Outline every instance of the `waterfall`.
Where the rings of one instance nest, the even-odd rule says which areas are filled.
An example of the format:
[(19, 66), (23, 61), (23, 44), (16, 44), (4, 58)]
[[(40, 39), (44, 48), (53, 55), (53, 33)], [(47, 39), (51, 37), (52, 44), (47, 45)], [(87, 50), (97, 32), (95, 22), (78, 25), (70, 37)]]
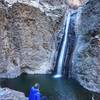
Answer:
[(93, 93), (92, 96), (92, 100), (96, 100), (95, 99), (94, 97), (95, 97)]
[(62, 70), (64, 63), (65, 58), (65, 54), (67, 46), (67, 44), (68, 32), (70, 21), (70, 15), (71, 17), (70, 12), (67, 17), (67, 19), (65, 15), (65, 21), (64, 19), (65, 23), (64, 27), (65, 27), (64, 31), (64, 35), (62, 44), (61, 49), (57, 63), (57, 71), (56, 75), (53, 76), (56, 78), (58, 78), (62, 76)]

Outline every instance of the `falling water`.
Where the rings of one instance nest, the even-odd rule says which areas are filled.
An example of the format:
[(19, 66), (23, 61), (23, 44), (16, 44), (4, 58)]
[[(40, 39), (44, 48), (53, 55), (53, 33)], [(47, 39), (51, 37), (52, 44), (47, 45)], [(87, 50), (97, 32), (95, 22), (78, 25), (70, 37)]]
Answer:
[(71, 17), (70, 12), (67, 17), (67, 20), (65, 15), (65, 25), (64, 36), (63, 40), (60, 54), (58, 59), (57, 66), (57, 71), (56, 75), (53, 76), (56, 78), (58, 78), (62, 76), (62, 69), (65, 57), (66, 48), (67, 42), (68, 32), (70, 20), (70, 15)]
[(96, 100), (95, 99), (94, 97), (95, 97), (92, 93), (92, 100)]

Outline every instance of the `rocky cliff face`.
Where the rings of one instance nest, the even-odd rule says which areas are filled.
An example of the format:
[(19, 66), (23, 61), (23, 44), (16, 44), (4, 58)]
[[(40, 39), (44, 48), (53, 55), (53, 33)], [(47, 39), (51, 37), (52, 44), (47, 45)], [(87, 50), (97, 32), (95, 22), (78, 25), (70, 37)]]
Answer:
[[(54, 67), (52, 64), (53, 58), (56, 50), (55, 47), (55, 35), (54, 33), (58, 32), (58, 31), (63, 23), (63, 17), (65, 13), (66, 12), (64, 11), (69, 9), (68, 3), (69, 4), (76, 2), (75, 0), (74, 1), (66, 2), (63, 0), (0, 0), (0, 77), (15, 77), (19, 75), (23, 72), (25, 72), (33, 74), (37, 73), (41, 74), (45, 74), (51, 72), (51, 71)], [(81, 0), (77, 1), (79, 2), (78, 5), (81, 4)], [(76, 5), (78, 4), (74, 4), (72, 5)]]
[(79, 12), (76, 24), (76, 29), (77, 41), (75, 50), (73, 55), (73, 59), (72, 63), (73, 63), (72, 71), (73, 77), (77, 79), (81, 84), (83, 86), (86, 88), (95, 92), (99, 92), (100, 94), (100, 1), (98, 0), (89, 0), (79, 11)]
[(52, 64), (52, 57), (54, 54), (55, 50), (55, 46), (54, 33), (58, 31), (63, 18), (61, 17), (64, 15), (52, 16), (48, 16), (38, 8), (27, 5), (26, 4), (18, 3), (13, 4), (11, 7), (7, 7), (4, 3), (0, 3), (0, 77), (15, 77), (19, 75), (21, 74), (19, 73), (25, 72), (34, 74), (35, 73), (44, 74), (48, 73), (53, 69)]

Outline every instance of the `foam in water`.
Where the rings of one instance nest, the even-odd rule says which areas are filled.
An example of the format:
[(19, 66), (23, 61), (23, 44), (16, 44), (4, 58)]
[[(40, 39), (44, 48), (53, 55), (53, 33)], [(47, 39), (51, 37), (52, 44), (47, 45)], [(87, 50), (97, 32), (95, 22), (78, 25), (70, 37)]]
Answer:
[(55, 75), (52, 77), (57, 78), (59, 78), (63, 76), (61, 75)]
[(66, 49), (67, 42), (68, 32), (70, 20), (70, 12), (67, 17), (67, 20), (65, 15), (65, 26), (64, 39), (62, 45), (60, 54), (58, 59), (57, 66), (57, 71), (56, 75), (54, 75), (55, 78), (59, 78), (62, 77), (62, 69), (64, 61)]
[(92, 93), (92, 100), (96, 100), (95, 99), (94, 97), (95, 97)]

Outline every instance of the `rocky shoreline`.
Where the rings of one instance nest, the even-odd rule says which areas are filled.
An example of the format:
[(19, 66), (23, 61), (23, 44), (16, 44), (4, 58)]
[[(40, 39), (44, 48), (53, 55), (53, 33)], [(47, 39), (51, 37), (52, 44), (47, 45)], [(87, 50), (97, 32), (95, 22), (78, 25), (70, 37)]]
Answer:
[(0, 100), (28, 100), (27, 96), (26, 98), (24, 94), (25, 93), (20, 92), (7, 88), (0, 88)]

